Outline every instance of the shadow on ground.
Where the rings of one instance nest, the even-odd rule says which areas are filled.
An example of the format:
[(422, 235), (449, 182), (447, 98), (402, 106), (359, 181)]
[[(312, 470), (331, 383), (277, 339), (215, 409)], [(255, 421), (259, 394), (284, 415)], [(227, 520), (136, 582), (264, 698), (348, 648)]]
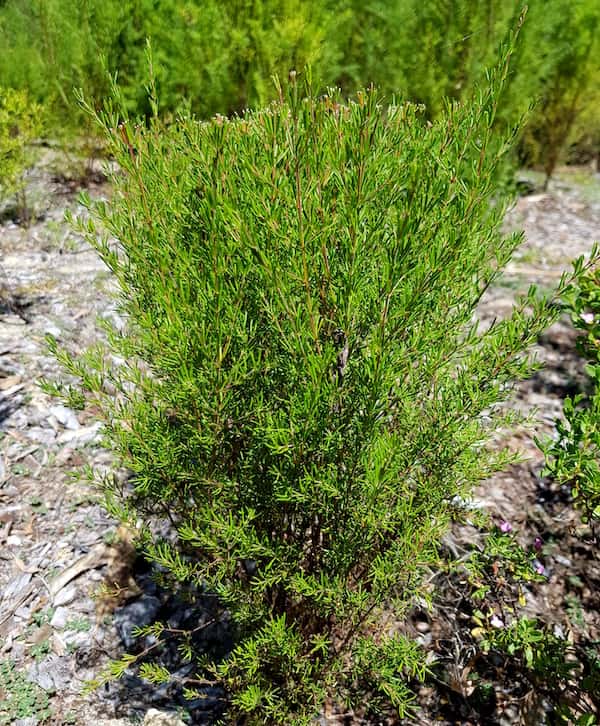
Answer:
[[(199, 669), (195, 660), (185, 658), (185, 650), (189, 648), (196, 654), (219, 660), (232, 650), (233, 642), (227, 617), (215, 596), (195, 590), (180, 590), (175, 592), (156, 583), (165, 575), (147, 564), (141, 557), (134, 564), (134, 578), (140, 592), (136, 598), (116, 610), (114, 614), (114, 624), (120, 640), (120, 655), (127, 653), (139, 654), (146, 652), (139, 662), (150, 662), (167, 669), (172, 676), (168, 683), (153, 685), (130, 673), (104, 688), (103, 697), (111, 701), (116, 716), (134, 718), (141, 716), (150, 708), (185, 713), (186, 723), (207, 726), (216, 722), (223, 714), (226, 704), (225, 691), (217, 686), (197, 683)], [(157, 645), (154, 636), (135, 637), (134, 629), (159, 622), (174, 630), (193, 632), (190, 637), (167, 637), (163, 645)], [(191, 699), (184, 698), (184, 688), (196, 690), (198, 697)]]

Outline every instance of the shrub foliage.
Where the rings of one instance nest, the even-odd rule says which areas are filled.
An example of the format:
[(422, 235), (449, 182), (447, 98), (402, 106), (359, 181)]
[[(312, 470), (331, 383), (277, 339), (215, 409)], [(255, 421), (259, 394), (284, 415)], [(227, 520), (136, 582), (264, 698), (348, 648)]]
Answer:
[[(231, 714), (245, 714), (248, 723), (309, 723), (328, 696), (374, 709), (390, 703), (403, 715), (411, 702), (406, 677), (422, 676), (425, 667), (417, 647), (396, 627), (419, 588), (421, 573), (436, 562), (439, 542), (454, 511), (452, 501), (511, 459), (504, 451), (487, 451), (486, 441), (506, 419), (497, 411), (512, 382), (533, 370), (525, 349), (556, 315), (556, 305), (531, 290), (508, 318), (480, 331), (472, 315), (479, 299), (507, 262), (521, 238), (500, 234), (504, 206), (493, 195), (491, 179), (514, 134), (499, 151), (488, 149), (507, 66), (502, 63), (483, 90), (467, 105), (449, 104), (441, 119), (428, 126), (420, 121), (421, 109), (407, 104), (383, 107), (375, 90), (363, 91), (346, 104), (337, 90), (318, 98), (294, 75), (270, 107), (230, 120), (218, 117), (207, 123), (185, 117), (167, 128), (154, 117), (147, 126), (124, 121), (110, 109), (99, 117), (120, 167), (112, 203), (91, 205), (97, 222), (81, 225), (116, 278), (125, 329), (108, 329), (108, 346), (75, 356), (56, 351), (80, 387), (54, 387), (73, 405), (94, 404), (105, 420), (107, 441), (132, 476), (130, 490), (99, 474), (110, 509), (138, 527), (144, 552), (176, 586), (217, 595), (235, 630), (236, 646), (225, 660), (198, 663), (198, 679), (215, 678), (229, 687)], [(156, 681), (169, 675), (146, 666), (143, 673)], [(109, 672), (116, 676), (135, 660), (128, 657)], [(160, 639), (169, 628), (152, 631)]]

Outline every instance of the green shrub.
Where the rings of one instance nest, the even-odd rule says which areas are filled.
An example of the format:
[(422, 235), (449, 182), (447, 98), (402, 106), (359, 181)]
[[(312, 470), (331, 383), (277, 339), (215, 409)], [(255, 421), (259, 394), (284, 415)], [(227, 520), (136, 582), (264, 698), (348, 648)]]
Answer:
[(566, 291), (564, 297), (566, 309), (570, 311), (574, 326), (583, 332), (578, 341), (578, 348), (588, 361), (587, 370), (590, 379), (591, 391), (589, 395), (583, 393), (565, 400), (563, 412), (564, 420), (556, 420), (557, 440), (539, 444), (546, 455), (546, 472), (560, 482), (570, 484), (575, 504), (582, 509), (585, 519), (591, 527), (597, 541), (599, 541), (598, 524), (600, 517), (600, 269), (579, 276), (578, 282)]
[[(270, 76), (309, 64), (322, 85), (340, 84), (346, 93), (374, 83), (382, 93), (425, 104), (429, 119), (444, 115), (444, 98), (469, 100), (476, 85), (485, 81), (485, 69), (493, 63), (499, 44), (517, 19), (522, 3), (503, 0), (325, 0), (84, 0), (7, 0), (0, 4), (0, 85), (24, 89), (54, 112), (54, 129), (80, 130), (84, 118), (74, 102), (73, 88), (80, 88), (99, 105), (108, 90), (108, 71), (118, 74), (125, 104), (132, 114), (150, 113), (143, 83), (146, 77), (145, 44), (150, 37), (155, 53), (157, 82), (163, 111), (170, 114), (186, 104), (202, 118), (264, 104), (273, 98)], [(596, 29), (600, 15), (598, 0), (530, 0), (527, 20), (500, 113), (500, 121), (513, 123), (535, 102), (520, 149), (520, 162), (542, 166), (550, 175), (567, 144), (575, 144), (596, 154), (600, 149), (597, 131), (600, 121), (594, 86), (600, 67)]]
[(26, 0), (22, 2), (9, 1), (0, 8), (0, 36), (2, 47), (0, 58), (0, 84), (27, 91), (34, 100), (42, 103), (52, 117), (54, 131), (63, 129), (81, 131), (82, 114), (78, 114), (72, 88), (81, 88), (98, 99), (102, 99), (109, 87), (107, 76), (102, 64), (102, 56), (106, 57), (107, 64), (112, 70), (118, 59), (111, 52), (113, 42), (118, 42), (119, 26), (122, 21), (125, 3), (69, 0)]
[(268, 101), (272, 96), (271, 76), (275, 73), (287, 74), (290, 68), (310, 64), (325, 82), (333, 82), (338, 74), (339, 53), (333, 37), (343, 11), (331, 12), (330, 3), (304, 2), (297, 0), (239, 0), (223, 3), (215, 0), (48, 0), (8, 0), (0, 10), (0, 34), (4, 50), (0, 57), (0, 83), (29, 90), (33, 96), (54, 109), (57, 125), (72, 131), (86, 119), (76, 104), (73, 89), (82, 89), (86, 96), (99, 104), (108, 91), (110, 73), (117, 73), (126, 107), (133, 113), (150, 113), (143, 84), (147, 76), (146, 39), (151, 38), (155, 55), (157, 83), (164, 111), (173, 112), (183, 103), (203, 117), (219, 112), (226, 113)]
[[(468, 100), (476, 83), (481, 83), (508, 28), (514, 27), (521, 5), (503, 0), (441, 0), (427, 3), (411, 0), (384, 3), (371, 0), (352, 4), (352, 25), (344, 58), (350, 87), (374, 81), (388, 93), (398, 92), (405, 98), (425, 104), (429, 116), (435, 118), (444, 112), (444, 98)], [(597, 129), (599, 116), (594, 97), (594, 80), (600, 70), (596, 28), (600, 19), (600, 7), (595, 0), (531, 0), (500, 114), (501, 121), (514, 122), (529, 110), (524, 136), (519, 145), (520, 163), (542, 166), (549, 179), (568, 142), (598, 148), (595, 134), (590, 137), (590, 123)]]
[[(524, 616), (529, 601), (522, 586), (546, 580), (550, 575), (541, 561), (544, 557), (544, 542), (537, 536), (524, 548), (517, 542), (520, 537), (509, 522), (504, 521), (487, 532), (483, 547), (475, 546), (469, 556), (451, 564), (469, 577), (461, 593), (471, 610), (473, 647), (481, 651), (470, 660), (475, 666), (469, 677), (483, 686), (491, 666), (510, 687), (518, 683), (527, 685), (532, 699), (523, 699), (518, 708), (524, 711), (515, 716), (516, 720), (545, 718), (544, 723), (575, 724), (582, 726), (594, 726), (597, 722), (595, 716), (599, 704), (600, 664), (597, 649), (587, 633), (580, 633), (576, 639), (559, 635), (551, 624)], [(498, 656), (503, 656), (504, 664), (498, 670)], [(569, 595), (565, 599), (569, 613)], [(463, 635), (457, 634), (457, 642)]]
[[(527, 126), (521, 146), (521, 152), (525, 163), (540, 165), (546, 174), (546, 185), (563, 154), (567, 144), (594, 140), (589, 131), (597, 128), (600, 118), (594, 94), (594, 81), (600, 71), (600, 48), (597, 31), (600, 21), (600, 5), (594, 0), (553, 0), (552, 4), (535, 2), (524, 34), (530, 36), (529, 46), (538, 50), (530, 63), (523, 67), (523, 73), (531, 73), (539, 79), (534, 93), (538, 101)], [(583, 128), (578, 122), (580, 117), (591, 127)], [(580, 134), (573, 135), (578, 129)]]
[(480, 644), (484, 652), (495, 650), (505, 654), (519, 665), (539, 696), (543, 694), (552, 707), (553, 723), (581, 726), (595, 726), (600, 682), (600, 661), (595, 648), (575, 646), (563, 638), (558, 637), (536, 620), (522, 616), (517, 618), (507, 627), (497, 627), (490, 629)]
[[(444, 99), (470, 98), (475, 84), (484, 80), (486, 69), (495, 62), (498, 47), (504, 38), (508, 29), (516, 25), (521, 7), (499, 0), (441, 0), (425, 3), (414, 0), (399, 0), (395, 2), (365, 1), (352, 1), (352, 24), (345, 53), (346, 66), (352, 75), (352, 86), (374, 82), (388, 93), (398, 92), (405, 98), (424, 104), (430, 117), (436, 117), (445, 112)], [(505, 96), (503, 106), (508, 102)]]
[[(0, 199), (20, 194), (24, 186), (24, 173), (32, 162), (31, 147), (31, 142), (38, 137), (42, 130), (41, 108), (30, 101), (26, 93), (12, 90), (0, 88)], [(23, 211), (25, 205), (24, 200), (20, 197), (20, 205)]]
[[(421, 122), (419, 109), (409, 105), (382, 107), (375, 91), (362, 92), (347, 104), (335, 90), (318, 99), (294, 77), (273, 106), (240, 118), (200, 123), (186, 117), (168, 128), (154, 118), (146, 128), (109, 111), (99, 117), (121, 168), (112, 203), (90, 205), (97, 221), (80, 226), (114, 274), (120, 287), (119, 306), (128, 323), (124, 331), (108, 329), (108, 345), (75, 357), (49, 344), (81, 387), (46, 386), (79, 407), (87, 400), (103, 413), (108, 444), (133, 475), (131, 492), (111, 477), (99, 477), (110, 510), (138, 527), (144, 552), (173, 587), (216, 594), (235, 627), (236, 647), (224, 661), (198, 663), (199, 677), (222, 681), (231, 692), (230, 714), (245, 714), (248, 723), (307, 724), (329, 695), (356, 706), (392, 704), (402, 716), (410, 706), (406, 676), (422, 676), (425, 668), (419, 649), (387, 623), (401, 619), (420, 586), (421, 573), (436, 562), (440, 539), (454, 511), (452, 501), (512, 459), (510, 453), (487, 451), (485, 444), (506, 418), (497, 410), (514, 380), (527, 375), (534, 365), (523, 352), (556, 314), (556, 306), (532, 290), (508, 319), (479, 332), (472, 312), (521, 239), (499, 232), (504, 210), (490, 183), (502, 153), (488, 153), (499, 95), (508, 70), (503, 64), (471, 104), (448, 106), (445, 116), (429, 127)], [(144, 663), (143, 674), (157, 683), (169, 677), (164, 669)], [(137, 660), (127, 655), (104, 675), (117, 675)], [(158, 640), (175, 634), (161, 624), (151, 631)], [(196, 656), (184, 637), (183, 653)]]

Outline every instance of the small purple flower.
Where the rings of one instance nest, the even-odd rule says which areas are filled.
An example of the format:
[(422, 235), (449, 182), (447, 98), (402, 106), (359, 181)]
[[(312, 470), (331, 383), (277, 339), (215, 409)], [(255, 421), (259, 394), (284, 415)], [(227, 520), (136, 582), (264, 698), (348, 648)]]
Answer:
[(536, 574), (543, 576), (547, 576), (547, 573), (545, 568), (542, 563), (538, 560), (536, 559), (533, 563), (533, 567)]
[(580, 318), (587, 324), (590, 325), (594, 323), (595, 317), (593, 313), (585, 312), (580, 314)]
[(502, 628), (504, 627), (504, 623), (502, 619), (500, 618), (495, 614), (490, 618), (490, 623), (493, 627), (498, 628)]
[(510, 533), (512, 530), (512, 525), (507, 521), (502, 521), (499, 528), (500, 528), (501, 532), (506, 533)]
[(533, 546), (536, 552), (537, 552), (541, 551), (543, 544), (543, 540), (538, 536), (536, 537), (535, 537)]

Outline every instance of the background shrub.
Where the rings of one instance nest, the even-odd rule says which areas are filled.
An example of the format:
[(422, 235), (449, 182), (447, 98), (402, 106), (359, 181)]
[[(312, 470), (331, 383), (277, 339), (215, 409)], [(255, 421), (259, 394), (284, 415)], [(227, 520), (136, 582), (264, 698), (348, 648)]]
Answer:
[[(79, 129), (85, 121), (74, 103), (73, 88), (80, 88), (100, 106), (108, 88), (106, 69), (117, 74), (128, 111), (150, 114), (144, 87), (147, 74), (144, 50), (147, 36), (152, 38), (162, 109), (169, 114), (186, 105), (203, 118), (262, 105), (273, 98), (270, 76), (310, 64), (321, 87), (338, 84), (348, 93), (373, 83), (389, 98), (394, 95), (426, 105), (427, 118), (437, 118), (444, 113), (444, 98), (467, 100), (494, 60), (499, 44), (518, 17), (522, 3), (503, 0), (364, 0), (226, 0), (7, 0), (0, 7), (0, 85), (24, 89), (54, 112), (55, 128)], [(589, 155), (598, 153), (600, 114), (594, 91), (600, 68), (597, 26), (600, 10), (597, 0), (531, 0), (526, 24), (500, 112), (501, 121), (513, 123), (536, 102), (519, 149), (520, 163), (540, 166), (550, 175), (567, 144), (583, 147)]]
[(528, 64), (521, 67), (521, 73), (532, 73), (538, 77), (537, 104), (528, 124), (521, 144), (522, 157), (525, 163), (539, 164), (546, 173), (546, 183), (552, 174), (567, 142), (588, 144), (595, 139), (600, 117), (599, 107), (595, 102), (595, 85), (600, 67), (598, 56), (600, 49), (597, 30), (600, 17), (600, 5), (583, 0), (574, 2), (554, 0), (548, 14), (544, 3), (535, 5), (526, 31), (530, 34), (532, 47), (537, 49), (534, 58), (530, 56)]
[[(192, 600), (207, 591), (217, 595), (235, 630), (236, 646), (225, 661), (198, 660), (198, 682), (215, 678), (229, 687), (231, 714), (245, 714), (249, 723), (309, 723), (329, 694), (354, 705), (391, 703), (402, 716), (411, 702), (405, 678), (424, 674), (419, 648), (393, 629), (418, 591), (421, 572), (436, 562), (438, 545), (453, 513), (452, 501), (512, 459), (506, 452), (483, 452), (491, 434), (508, 419), (497, 411), (512, 382), (533, 370), (524, 350), (556, 315), (556, 306), (532, 290), (507, 319), (479, 332), (472, 312), (521, 239), (499, 233), (504, 210), (491, 182), (505, 147), (489, 154), (499, 97), (509, 69), (502, 63), (487, 88), (466, 105), (450, 104), (441, 119), (427, 127), (413, 105), (382, 106), (375, 91), (362, 92), (347, 105), (336, 91), (318, 99), (294, 77), (269, 108), (229, 121), (221, 116), (206, 124), (185, 116), (175, 124), (120, 122), (123, 110), (98, 116), (123, 174), (116, 175), (113, 202), (91, 205), (98, 223), (81, 227), (120, 283), (119, 306), (129, 322), (124, 333), (109, 329), (109, 344), (74, 357), (50, 344), (81, 388), (46, 387), (79, 407), (88, 399), (103, 413), (108, 443), (133, 476), (131, 492), (109, 477), (100, 478), (110, 510), (138, 527), (145, 556), (161, 568), (164, 581), (187, 591)], [(143, 673), (155, 682), (170, 678), (164, 669), (145, 664)], [(104, 675), (118, 675), (136, 659), (127, 656)], [(162, 624), (151, 631), (160, 641), (170, 630)], [(195, 658), (190, 635), (183, 651)]]
[(200, 116), (227, 113), (265, 102), (272, 97), (271, 77), (274, 73), (287, 74), (290, 68), (309, 64), (328, 81), (333, 81), (338, 73), (334, 25), (339, 19), (328, 4), (290, 0), (242, 0), (226, 2), (182, 0), (28, 0), (16, 2), (8, 1), (0, 10), (0, 32), (3, 42), (3, 53), (0, 59), (0, 81), (16, 88), (27, 88), (36, 97), (51, 107), (70, 130), (84, 118), (74, 102), (73, 88), (81, 88), (86, 96), (100, 104), (109, 87), (108, 71), (118, 74), (121, 91), (128, 110), (135, 113), (150, 113), (147, 95), (144, 89), (147, 78), (146, 39), (151, 37), (154, 50), (157, 83), (160, 89), (162, 106), (168, 112), (188, 103)]
[(36, 104), (30, 101), (26, 92), (0, 88), (0, 201), (8, 197), (17, 195), (21, 212), (25, 212), (25, 202), (21, 195), (24, 185), (24, 174), (32, 160), (31, 142), (39, 136), (42, 130), (41, 108)]

